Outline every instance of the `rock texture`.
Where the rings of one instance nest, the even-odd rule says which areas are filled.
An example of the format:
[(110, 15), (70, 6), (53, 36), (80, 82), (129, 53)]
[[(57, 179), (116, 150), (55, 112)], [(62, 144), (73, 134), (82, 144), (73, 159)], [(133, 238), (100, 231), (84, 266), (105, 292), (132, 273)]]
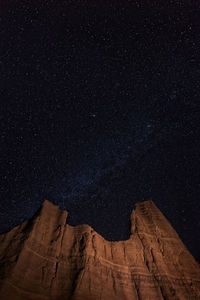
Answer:
[(173, 228), (152, 201), (147, 201), (137, 204), (131, 215), (131, 232), (129, 240), (113, 242), (107, 241), (88, 225), (81, 225), (74, 227), (66, 224), (67, 211), (63, 211), (49, 201), (45, 200), (40, 210), (33, 218), (14, 228), (10, 232), (0, 235), (0, 300), (35, 300), (39, 299), (58, 300), (99, 300), (135, 300), (178, 299), (182, 300), (200, 299), (200, 269), (199, 265), (188, 251)]

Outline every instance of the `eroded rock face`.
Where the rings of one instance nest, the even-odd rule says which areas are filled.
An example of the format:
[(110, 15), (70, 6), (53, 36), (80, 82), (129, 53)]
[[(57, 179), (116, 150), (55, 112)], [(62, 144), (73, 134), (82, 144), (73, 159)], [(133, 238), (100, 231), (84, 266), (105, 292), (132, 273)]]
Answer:
[(131, 215), (131, 234), (129, 240), (113, 242), (107, 241), (86, 224), (74, 227), (66, 224), (67, 212), (61, 210), (50, 202), (45, 200), (40, 210), (34, 218), (14, 228), (10, 232), (0, 235), (0, 300), (35, 300), (39, 299), (64, 300), (70, 299), (75, 300), (134, 300), (181, 299), (179, 300), (200, 299), (200, 269), (199, 265), (188, 251), (170, 224), (152, 201), (147, 201), (137, 204)]

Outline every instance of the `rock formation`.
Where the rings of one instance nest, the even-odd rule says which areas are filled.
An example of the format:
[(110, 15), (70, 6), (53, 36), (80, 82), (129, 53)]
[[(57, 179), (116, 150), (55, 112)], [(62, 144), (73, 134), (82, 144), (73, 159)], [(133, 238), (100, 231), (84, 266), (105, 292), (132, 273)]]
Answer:
[(131, 215), (131, 232), (129, 240), (116, 242), (107, 241), (88, 225), (71, 226), (66, 224), (67, 212), (60, 209), (49, 201), (45, 200), (41, 208), (33, 218), (14, 228), (10, 232), (0, 235), (0, 300), (7, 300), (100, 300), (137, 300), (178, 299), (183, 300), (200, 299), (200, 266), (186, 248), (175, 231), (164, 216), (151, 200), (137, 204)]

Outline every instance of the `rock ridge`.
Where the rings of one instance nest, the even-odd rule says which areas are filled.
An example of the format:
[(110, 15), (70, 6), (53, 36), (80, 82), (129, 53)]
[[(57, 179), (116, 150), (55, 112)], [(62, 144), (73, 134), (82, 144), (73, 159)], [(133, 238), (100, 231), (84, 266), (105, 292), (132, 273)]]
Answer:
[(107, 241), (90, 226), (85, 224), (73, 227), (66, 223), (68, 212), (62, 209), (45, 199), (40, 209), (33, 218), (15, 227), (7, 233), (0, 235), (0, 300), (35, 300), (40, 299), (63, 300), (68, 299), (81, 300), (111, 300), (136, 299), (140, 300), (157, 299), (200, 299), (200, 267), (180, 239), (176, 232), (165, 217), (152, 201), (147, 201), (136, 203), (136, 207), (131, 214), (131, 227), (129, 239), (124, 241)]

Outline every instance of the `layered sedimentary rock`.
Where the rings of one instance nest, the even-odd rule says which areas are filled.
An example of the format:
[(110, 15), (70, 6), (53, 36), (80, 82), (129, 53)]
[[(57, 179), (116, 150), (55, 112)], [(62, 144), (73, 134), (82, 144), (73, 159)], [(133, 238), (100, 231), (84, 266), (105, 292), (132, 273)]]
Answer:
[(49, 201), (45, 200), (41, 208), (33, 218), (16, 227), (9, 232), (0, 236), (0, 300), (7, 300), (62, 300), (99, 300), (132, 300), (181, 299), (200, 299), (200, 269), (199, 265), (188, 251), (177, 234), (164, 216), (151, 200), (137, 204), (131, 215), (131, 232), (129, 240), (116, 242), (107, 241), (88, 225), (81, 225), (74, 227), (66, 224), (67, 212), (60, 209)]

